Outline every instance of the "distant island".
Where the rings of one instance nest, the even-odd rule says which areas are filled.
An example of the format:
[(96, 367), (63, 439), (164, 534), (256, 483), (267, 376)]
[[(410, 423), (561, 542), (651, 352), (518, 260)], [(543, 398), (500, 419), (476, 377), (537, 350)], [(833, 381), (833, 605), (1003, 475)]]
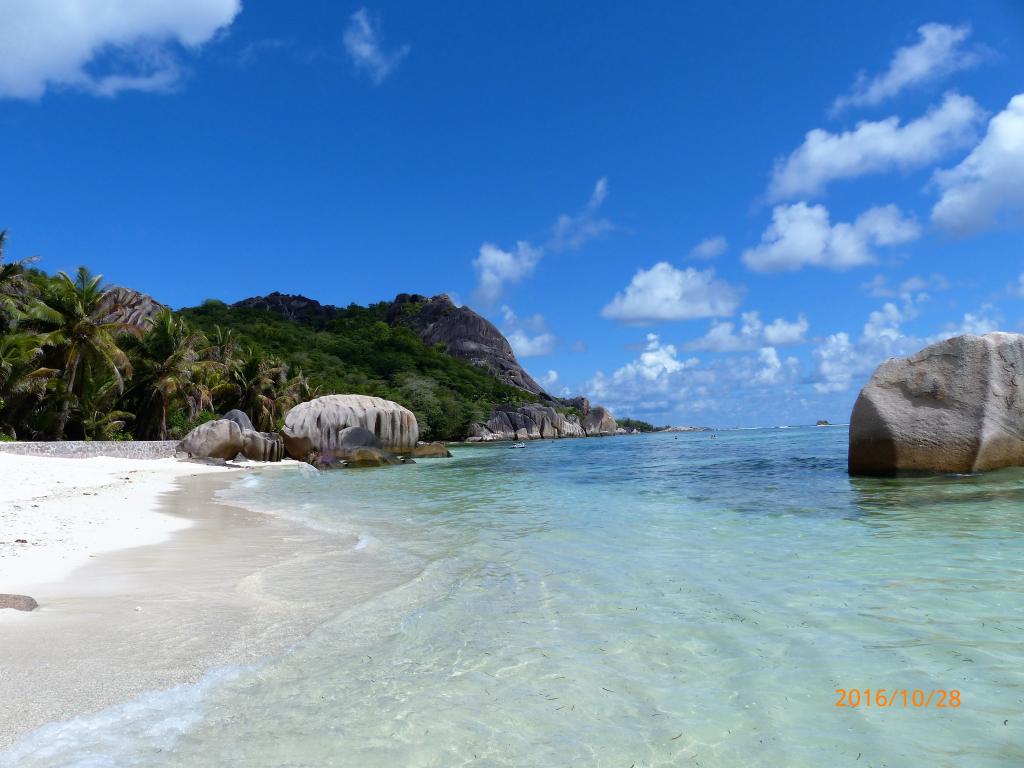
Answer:
[(832, 426), (830, 422), (826, 420), (820, 419), (821, 420), (817, 420), (815, 426)]

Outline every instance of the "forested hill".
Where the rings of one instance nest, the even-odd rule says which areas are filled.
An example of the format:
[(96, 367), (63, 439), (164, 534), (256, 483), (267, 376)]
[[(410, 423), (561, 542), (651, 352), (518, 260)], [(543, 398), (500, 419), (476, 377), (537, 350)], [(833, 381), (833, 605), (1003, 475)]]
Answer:
[(239, 347), (253, 346), (261, 352), (286, 362), (291, 370), (301, 370), (314, 391), (369, 394), (397, 401), (415, 412), (425, 439), (463, 439), (472, 423), (485, 421), (495, 405), (533, 403), (545, 397), (499, 380), (487, 363), (491, 356), (474, 340), (459, 347), (467, 354), (478, 353), (473, 363), (448, 353), (449, 344), (440, 338), (434, 343), (426, 343), (414, 327), (418, 310), (436, 300), (383, 302), (366, 307), (356, 305), (340, 308), (324, 305), (304, 297), (276, 294), (248, 299), (231, 306), (211, 299), (198, 307), (179, 310), (177, 314), (208, 336), (231, 331)]

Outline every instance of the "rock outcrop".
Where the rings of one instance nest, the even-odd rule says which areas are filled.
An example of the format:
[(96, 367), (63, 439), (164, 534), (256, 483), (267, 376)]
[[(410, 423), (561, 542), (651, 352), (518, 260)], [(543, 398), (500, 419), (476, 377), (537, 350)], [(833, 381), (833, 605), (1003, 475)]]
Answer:
[(494, 325), (468, 307), (456, 307), (446, 294), (430, 298), (415, 294), (399, 294), (387, 312), (386, 319), (389, 324), (406, 326), (414, 330), (427, 345), (443, 344), (448, 354), (485, 370), (504, 383), (547, 398), (543, 389), (519, 364), (508, 341)]
[(416, 446), (419, 432), (415, 416), (411, 411), (391, 401), (364, 395), (335, 395), (320, 397), (296, 406), (286, 415), (284, 427), (281, 432), (287, 454), (293, 458), (305, 460), (312, 454), (333, 455), (336, 449), (345, 449), (341, 443), (343, 431), (348, 427), (361, 427), (374, 435), (384, 450), (394, 453), (408, 453)]
[(9, 594), (0, 594), (0, 609), (10, 609), (29, 612), (38, 608), (38, 604), (35, 599), (27, 595)]
[(472, 442), (506, 440), (551, 439), (586, 436), (585, 430), (575, 416), (565, 416), (549, 406), (532, 404), (518, 407), (507, 405), (497, 407), (485, 423), (472, 425), (468, 440)]
[(849, 431), (848, 471), (853, 475), (891, 475), (921, 472), (974, 472), (1024, 464), (1024, 334), (992, 333), (982, 336), (964, 335), (933, 344), (909, 357), (891, 359), (880, 365), (859, 395), (852, 412)]
[(229, 460), (241, 455), (253, 461), (277, 462), (284, 458), (284, 443), (280, 435), (273, 433), (262, 433), (253, 429), (250, 420), (244, 412), (234, 410), (227, 413), (224, 418), (207, 422), (196, 427), (178, 444), (177, 451), (186, 453), (193, 458), (212, 458)]
[(417, 445), (410, 454), (414, 458), (448, 458), (452, 456), (446, 445), (441, 442), (432, 442)]
[(105, 291), (100, 301), (103, 314), (103, 322), (110, 323), (122, 323), (136, 328), (145, 329), (151, 325), (152, 318), (166, 307), (151, 297), (133, 289), (116, 286)]
[(177, 451), (187, 453), (190, 457), (197, 458), (233, 459), (244, 449), (244, 440), (241, 428), (233, 421), (218, 419), (201, 424), (192, 430), (177, 446)]
[(272, 311), (292, 320), (304, 323), (321, 330), (339, 316), (340, 310), (336, 307), (329, 305), (324, 305), (317, 301), (300, 295), (291, 295), (274, 292), (266, 296), (248, 298), (231, 305), (235, 307), (247, 307)]
[(583, 418), (582, 426), (587, 436), (595, 436), (616, 434), (617, 424), (615, 420), (607, 409), (601, 406), (593, 406)]

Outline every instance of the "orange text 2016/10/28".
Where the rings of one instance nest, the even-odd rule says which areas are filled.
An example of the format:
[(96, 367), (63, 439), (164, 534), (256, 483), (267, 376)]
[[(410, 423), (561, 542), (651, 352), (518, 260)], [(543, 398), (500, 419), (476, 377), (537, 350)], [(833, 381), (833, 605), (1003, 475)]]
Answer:
[(884, 708), (896, 707), (911, 708), (933, 708), (937, 709), (956, 708), (961, 707), (961, 691), (954, 689), (937, 689), (931, 690), (913, 689), (868, 689), (834, 689), (838, 698), (835, 703), (835, 707), (844, 707), (857, 708), (861, 707)]

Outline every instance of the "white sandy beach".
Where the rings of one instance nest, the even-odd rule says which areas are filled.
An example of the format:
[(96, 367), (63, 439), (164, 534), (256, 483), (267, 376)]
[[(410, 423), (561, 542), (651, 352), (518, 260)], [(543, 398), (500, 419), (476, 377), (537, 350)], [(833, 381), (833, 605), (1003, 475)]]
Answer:
[(176, 461), (176, 459), (139, 460), (102, 457), (79, 459), (0, 454), (0, 593), (30, 593), (33, 586), (59, 581), (93, 557), (104, 552), (156, 543), (190, 524), (188, 520), (159, 512), (159, 496), (171, 490), (176, 480), (203, 475), (239, 471), (229, 466)]
[(299, 463), (211, 465), (166, 459), (132, 460), (117, 458), (68, 459), (0, 454), (0, 593), (28, 594), (40, 602), (35, 612), (0, 609), (0, 751), (41, 725), (100, 710), (145, 692), (197, 681), (211, 669), (259, 661), (305, 637), (324, 617), (391, 586), (395, 579), (374, 569), (374, 554), (355, 549), (356, 537), (318, 531), (271, 514), (247, 510), (215, 500), (215, 494), (237, 478), (255, 478), (253, 473), (303, 471)]

